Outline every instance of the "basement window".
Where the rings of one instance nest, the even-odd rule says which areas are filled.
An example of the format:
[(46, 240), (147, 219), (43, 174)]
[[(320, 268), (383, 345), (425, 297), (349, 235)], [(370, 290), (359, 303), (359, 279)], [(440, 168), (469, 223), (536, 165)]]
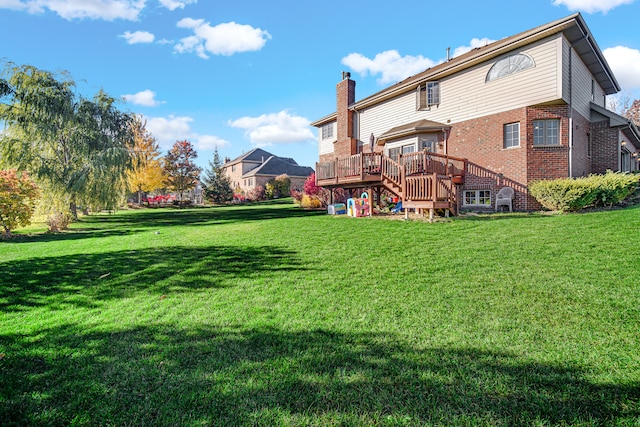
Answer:
[(464, 190), (463, 206), (472, 207), (491, 207), (491, 190)]

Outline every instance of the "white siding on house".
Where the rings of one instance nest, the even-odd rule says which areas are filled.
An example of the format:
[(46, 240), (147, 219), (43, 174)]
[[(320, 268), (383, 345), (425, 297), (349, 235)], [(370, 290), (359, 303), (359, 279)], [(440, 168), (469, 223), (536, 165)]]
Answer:
[[(575, 50), (572, 50), (571, 62), (572, 66), (571, 75), (572, 73), (572, 98), (571, 102), (574, 109), (585, 118), (589, 118), (591, 109), (590, 105), (591, 101), (603, 106), (603, 90), (596, 81), (594, 77), (583, 62)], [(593, 81), (594, 92), (592, 97), (592, 83)]]
[(360, 117), (360, 135), (368, 135), (372, 133), (377, 136), (399, 125), (425, 119), (447, 124), (459, 122), (531, 105), (562, 99), (561, 79), (557, 76), (561, 69), (559, 62), (561, 58), (562, 36), (558, 35), (540, 41), (521, 49), (512, 51), (508, 54), (523, 53), (528, 55), (535, 61), (535, 67), (486, 83), (487, 72), (500, 57), (440, 80), (441, 104), (433, 107), (428, 111), (416, 111), (415, 91), (408, 92), (371, 108), (361, 110)]
[(335, 121), (331, 124), (333, 127), (333, 136), (329, 138), (322, 140), (322, 127), (318, 127), (318, 138), (319, 144), (318, 142), (319, 155), (330, 154), (334, 153), (334, 144), (336, 140), (337, 136), (337, 123)]

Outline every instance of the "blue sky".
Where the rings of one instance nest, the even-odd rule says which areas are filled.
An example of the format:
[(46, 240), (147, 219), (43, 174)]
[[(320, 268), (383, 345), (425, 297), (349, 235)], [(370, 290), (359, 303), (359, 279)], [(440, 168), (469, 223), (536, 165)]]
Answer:
[(217, 145), (221, 156), (234, 158), (258, 146), (280, 156), (293, 157), (299, 164), (313, 167), (317, 158), (316, 130), (309, 123), (335, 111), (335, 86), (344, 71), (350, 71), (356, 82), (356, 99), (363, 98), (445, 59), (448, 46), (454, 56), (473, 47), (521, 32), (580, 11), (624, 90), (623, 95), (633, 99), (640, 98), (640, 37), (637, 30), (640, 13), (640, 0), (456, 0), (446, 2), (354, 0), (301, 1), (297, 0), (246, 1), (196, 0), (0, 0), (0, 58), (19, 64), (27, 64), (51, 71), (68, 71), (83, 95), (91, 96), (101, 88), (114, 97), (123, 97), (122, 110), (142, 114), (164, 153), (177, 140), (189, 139), (199, 152), (198, 164), (205, 167)]

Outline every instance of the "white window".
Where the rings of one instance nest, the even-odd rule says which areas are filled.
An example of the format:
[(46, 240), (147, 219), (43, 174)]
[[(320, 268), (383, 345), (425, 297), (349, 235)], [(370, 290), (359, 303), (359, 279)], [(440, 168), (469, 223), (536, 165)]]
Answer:
[(437, 135), (435, 134), (428, 134), (428, 136), (424, 136), (419, 138), (419, 151), (426, 150), (430, 152), (436, 152), (437, 139)]
[(440, 89), (439, 82), (426, 82), (419, 85), (417, 89), (417, 93), (416, 104), (417, 110), (429, 109), (431, 106), (440, 104)]
[(334, 123), (328, 123), (321, 126), (321, 137), (323, 140), (331, 138), (333, 138), (334, 132)]
[(389, 157), (393, 160), (397, 162), (399, 160), (399, 156), (401, 152), (401, 147), (396, 147), (398, 148), (393, 148), (389, 149)]
[(521, 124), (517, 123), (504, 124), (504, 142), (503, 147), (508, 148), (519, 147), (520, 143), (520, 125)]
[(533, 59), (527, 55), (523, 54), (514, 54), (498, 60), (491, 68), (488, 73), (486, 78), (486, 82), (492, 81), (505, 76), (509, 75), (531, 68), (535, 66)]
[(533, 143), (535, 146), (539, 146), (560, 145), (559, 131), (560, 125), (560, 119), (552, 119), (550, 120), (534, 120), (533, 123), (534, 130), (533, 135)]
[(415, 152), (415, 146), (412, 144), (408, 145), (406, 145), (402, 146), (402, 155), (407, 154)]
[(463, 205), (466, 206), (487, 207), (491, 206), (491, 190), (465, 190), (464, 193)]

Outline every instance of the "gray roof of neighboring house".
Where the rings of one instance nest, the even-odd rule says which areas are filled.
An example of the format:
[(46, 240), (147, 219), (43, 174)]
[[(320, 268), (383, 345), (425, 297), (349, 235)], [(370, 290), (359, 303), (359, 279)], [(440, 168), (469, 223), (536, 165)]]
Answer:
[(272, 155), (261, 165), (243, 175), (245, 177), (259, 175), (277, 176), (282, 174), (286, 174), (291, 177), (306, 177), (313, 173), (314, 169), (310, 167), (300, 166), (291, 158), (283, 158)]
[(238, 157), (225, 163), (225, 166), (237, 163), (244, 162), (256, 162), (260, 163), (273, 156), (273, 154), (266, 151), (260, 148), (256, 148), (246, 153), (245, 153)]

